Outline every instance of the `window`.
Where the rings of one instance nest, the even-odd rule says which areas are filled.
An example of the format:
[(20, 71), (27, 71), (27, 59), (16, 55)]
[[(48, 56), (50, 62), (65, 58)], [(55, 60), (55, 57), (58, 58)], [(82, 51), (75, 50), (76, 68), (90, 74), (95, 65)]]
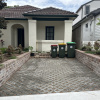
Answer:
[(88, 22), (86, 25), (86, 28), (88, 28)]
[(86, 15), (90, 13), (90, 5), (86, 5), (85, 8), (85, 13)]
[(52, 26), (46, 26), (46, 40), (54, 40), (54, 27)]

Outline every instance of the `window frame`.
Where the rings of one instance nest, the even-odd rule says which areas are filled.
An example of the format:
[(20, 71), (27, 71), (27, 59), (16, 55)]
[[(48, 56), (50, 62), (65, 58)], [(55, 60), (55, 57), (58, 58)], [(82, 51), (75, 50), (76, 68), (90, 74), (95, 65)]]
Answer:
[(45, 31), (46, 29), (45, 33), (46, 31), (45, 36), (45, 40), (49, 40), (47, 38), (47, 29), (49, 28), (53, 28), (53, 39), (51, 40), (54, 40), (54, 31), (55, 27), (53, 26), (46, 26)]
[[(86, 5), (85, 8), (85, 15), (88, 15), (90, 12), (90, 5)], [(89, 7), (89, 12), (87, 14), (87, 7)]]
[(88, 23), (87, 24), (86, 22), (85, 27), (88, 28)]

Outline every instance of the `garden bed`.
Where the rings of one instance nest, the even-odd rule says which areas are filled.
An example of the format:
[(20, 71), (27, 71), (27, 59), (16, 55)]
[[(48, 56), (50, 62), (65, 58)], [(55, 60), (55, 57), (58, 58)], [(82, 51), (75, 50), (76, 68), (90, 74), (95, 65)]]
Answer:
[(0, 64), (0, 86), (2, 86), (13, 74), (13, 73), (19, 69), (30, 57), (30, 52), (26, 52), (28, 53), (24, 53), (17, 56), (16, 59), (11, 59), (4, 62)]
[(91, 54), (84, 52), (86, 51), (77, 50), (76, 48), (76, 58), (82, 63), (93, 70), (99, 77), (100, 75), (100, 55)]
[(17, 56), (21, 55), (27, 52), (23, 52), (20, 54), (13, 54), (12, 56), (8, 56), (5, 52), (5, 54), (3, 54), (3, 60), (4, 61), (0, 62), (0, 64), (11, 59), (17, 59)]

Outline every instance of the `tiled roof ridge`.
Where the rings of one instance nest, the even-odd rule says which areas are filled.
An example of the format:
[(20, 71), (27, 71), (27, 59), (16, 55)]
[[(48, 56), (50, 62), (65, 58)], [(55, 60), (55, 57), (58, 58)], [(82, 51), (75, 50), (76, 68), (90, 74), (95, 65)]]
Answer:
[(67, 12), (71, 13), (76, 14), (76, 13), (69, 11), (57, 8), (51, 6), (49, 7), (48, 7), (41, 9), (34, 10), (26, 12), (25, 13), (33, 12), (40, 11), (52, 8), (53, 9), (54, 9)]
[(22, 6), (17, 6), (9, 8), (4, 8), (1, 10), (8, 10), (20, 8), (28, 7), (32, 7), (37, 9), (41, 9), (40, 8), (29, 5), (24, 5)]

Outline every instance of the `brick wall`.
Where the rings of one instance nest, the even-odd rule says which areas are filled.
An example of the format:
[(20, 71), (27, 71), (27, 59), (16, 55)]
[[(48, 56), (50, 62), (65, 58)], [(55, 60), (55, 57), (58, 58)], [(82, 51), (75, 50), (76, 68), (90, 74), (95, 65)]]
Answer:
[(3, 68), (1, 69), (0, 70), (0, 86), (2, 86), (14, 73), (16, 71), (30, 58), (30, 53), (28, 52), (23, 54), (22, 54), (19, 56), (17, 56), (17, 59), (12, 59), (7, 61), (3, 63), (1, 64), (3, 64)]
[(83, 51), (77, 50), (76, 51), (76, 58), (82, 63), (93, 70), (99, 77), (100, 75), (100, 56), (95, 55), (91, 54), (88, 54)]

